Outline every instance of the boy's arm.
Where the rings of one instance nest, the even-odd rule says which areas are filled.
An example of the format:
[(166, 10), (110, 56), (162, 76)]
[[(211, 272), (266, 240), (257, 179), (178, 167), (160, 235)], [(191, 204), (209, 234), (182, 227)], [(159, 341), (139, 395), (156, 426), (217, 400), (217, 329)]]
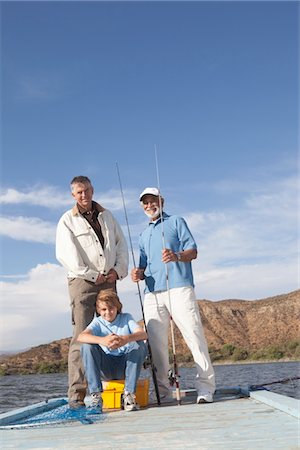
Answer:
[(118, 336), (120, 345), (118, 346), (123, 346), (130, 342), (145, 340), (147, 340), (148, 339), (146, 331), (140, 327), (138, 327), (133, 333), (126, 335), (120, 335)]
[(108, 349), (114, 348), (116, 348), (120, 345), (115, 346), (119, 341), (119, 337), (113, 334), (112, 334), (105, 336), (97, 336), (93, 335), (91, 331), (87, 327), (85, 330), (80, 333), (77, 339), (78, 342), (92, 344), (96, 344), (104, 346), (110, 348)]

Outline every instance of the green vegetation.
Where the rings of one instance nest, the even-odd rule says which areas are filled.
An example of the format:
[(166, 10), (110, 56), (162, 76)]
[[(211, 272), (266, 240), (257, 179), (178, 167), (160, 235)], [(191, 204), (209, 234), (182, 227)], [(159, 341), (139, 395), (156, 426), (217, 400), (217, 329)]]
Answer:
[[(225, 363), (260, 361), (300, 360), (300, 340), (294, 340), (281, 344), (273, 345), (254, 351), (244, 348), (238, 347), (230, 343), (225, 344), (220, 348), (209, 347), (209, 351), (212, 362)], [(66, 358), (58, 361), (42, 361), (38, 363), (32, 363), (14, 364), (16, 363), (8, 364), (3, 361), (0, 366), (0, 376), (15, 374), (23, 375), (32, 374), (39, 374), (62, 373), (67, 372), (67, 363)], [(188, 367), (194, 364), (190, 350), (177, 351), (177, 364)], [(170, 357), (170, 361), (172, 361), (172, 352), (170, 349), (169, 353)]]
[(62, 373), (67, 372), (67, 361), (61, 360), (63, 361), (57, 361), (53, 362), (51, 361), (45, 362), (45, 361), (38, 363), (30, 365), (26, 365), (26, 367), (19, 366), (13, 368), (3, 363), (0, 367), (0, 376), (3, 376), (13, 374), (23, 375), (36, 374)]
[(291, 359), (300, 359), (300, 340), (294, 340), (296, 341), (291, 341), (283, 344), (273, 345), (267, 347), (259, 350), (251, 354), (251, 359), (255, 361), (258, 360), (276, 360), (284, 358)]
[(226, 360), (235, 361), (243, 361), (252, 358), (249, 358), (249, 352), (248, 350), (243, 348), (237, 347), (231, 344), (226, 344), (224, 345), (220, 349), (210, 348), (209, 349), (210, 354), (212, 361), (212, 362), (217, 361), (228, 361)]
[[(221, 348), (217, 349), (213, 347), (208, 348), (212, 362), (220, 362), (261, 361), (275, 361), (283, 359), (292, 360), (300, 360), (300, 340), (295, 340), (283, 344), (273, 345), (254, 351), (250, 351), (249, 349), (238, 347), (230, 343), (224, 344)], [(194, 362), (191, 353), (188, 351), (183, 354), (177, 354), (177, 362), (184, 366)], [(172, 360), (172, 353), (170, 350), (170, 360)]]
[(227, 361), (231, 361), (235, 362), (242, 361), (261, 361), (286, 359), (297, 360), (300, 358), (300, 340), (295, 340), (285, 343), (276, 345), (272, 345), (252, 352), (247, 349), (237, 347), (231, 344), (227, 344), (223, 345), (220, 349), (209, 348), (209, 352), (212, 360), (212, 362), (219, 361), (217, 362)]
[(57, 373), (62, 373), (67, 371), (67, 362), (65, 361), (61, 361), (57, 362), (42, 362), (34, 366), (34, 373), (42, 374)]

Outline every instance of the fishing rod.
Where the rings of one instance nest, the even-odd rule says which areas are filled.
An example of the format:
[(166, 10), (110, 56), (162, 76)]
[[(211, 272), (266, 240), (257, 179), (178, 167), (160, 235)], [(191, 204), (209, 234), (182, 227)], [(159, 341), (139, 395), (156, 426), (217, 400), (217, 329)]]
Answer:
[[(119, 182), (122, 200), (125, 217), (128, 233), (133, 264), (134, 267), (136, 267), (132, 241), (127, 212), (124, 197), (121, 179), (118, 164), (116, 161), (116, 165)], [(156, 373), (156, 368), (153, 362), (152, 350), (148, 338), (147, 341), (147, 345), (151, 368), (153, 382), (158, 405), (161, 404)], [(137, 284), (138, 293), (143, 320), (146, 333), (147, 333), (147, 327), (145, 319), (141, 293), (140, 288), (139, 281)]]
[(258, 388), (275, 384), (283, 384), (297, 380), (299, 380), (300, 378), (299, 376), (294, 376), (296, 377), (291, 377), (275, 381), (273, 381), (265, 383), (253, 385), (250, 386), (251, 391), (252, 390), (254, 390)]
[[(170, 319), (170, 325), (172, 346), (173, 368), (174, 374), (170, 377), (175, 384), (176, 392), (176, 397), (178, 405), (181, 405), (181, 399), (179, 381), (179, 375), (177, 363), (176, 352), (175, 340), (174, 327), (174, 323), (172, 315), (171, 302), (170, 290), (169, 285), (169, 272), (167, 263), (165, 263), (166, 281), (166, 285), (168, 296), (169, 307)], [(166, 247), (164, 229), (164, 222), (162, 208), (162, 200), (160, 192), (160, 183), (158, 165), (157, 150), (155, 144), (155, 161), (156, 165), (157, 185), (158, 190), (159, 194), (159, 209), (161, 222), (162, 236), (162, 241), (163, 249), (167, 248)]]

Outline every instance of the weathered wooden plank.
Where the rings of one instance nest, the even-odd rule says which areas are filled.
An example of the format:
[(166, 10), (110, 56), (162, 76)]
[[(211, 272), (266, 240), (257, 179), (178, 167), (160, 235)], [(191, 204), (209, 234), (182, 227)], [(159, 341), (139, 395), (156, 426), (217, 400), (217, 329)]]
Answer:
[(296, 399), (289, 397), (284, 396), (276, 393), (272, 393), (268, 391), (255, 391), (250, 393), (251, 398), (274, 407), (275, 408), (280, 410), (297, 418), (300, 419), (300, 401)]
[(163, 450), (172, 449), (225, 450), (229, 449), (238, 450), (264, 450), (269, 449), (296, 450), (298, 446), (298, 422), (296, 418), (273, 407), (249, 398), (229, 399), (220, 399), (211, 404), (195, 404), (194, 399), (187, 396), (180, 407), (176, 404), (150, 407), (134, 412), (116, 411), (103, 414), (103, 421), (89, 425), (74, 424), (51, 427), (16, 430), (1, 430), (2, 449), (49, 449), (56, 448), (60, 450), (78, 449), (93, 450), (99, 449), (103, 450), (128, 449), (147, 450), (159, 448)]

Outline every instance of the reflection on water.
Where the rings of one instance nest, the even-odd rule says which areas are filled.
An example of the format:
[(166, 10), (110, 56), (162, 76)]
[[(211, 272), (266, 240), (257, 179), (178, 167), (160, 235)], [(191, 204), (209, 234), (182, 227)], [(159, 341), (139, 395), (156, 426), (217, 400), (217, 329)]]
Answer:
[[(43, 375), (13, 375), (0, 377), (1, 396), (0, 401), (0, 413), (6, 412), (13, 409), (44, 401), (49, 398), (67, 396), (67, 374), (47, 374)], [(291, 378), (299, 376), (300, 370), (300, 362), (241, 364), (225, 365), (214, 365), (217, 384), (217, 388), (232, 386), (241, 386), (246, 387), (250, 385), (258, 385)], [(278, 383), (267, 386), (269, 390), (281, 394), (300, 399), (300, 380), (296, 380), (288, 383)], [(193, 380), (196, 372), (194, 368), (179, 368), (180, 380), (180, 388), (183, 389), (193, 388)], [(150, 376), (149, 371), (143, 371), (142, 377)]]

